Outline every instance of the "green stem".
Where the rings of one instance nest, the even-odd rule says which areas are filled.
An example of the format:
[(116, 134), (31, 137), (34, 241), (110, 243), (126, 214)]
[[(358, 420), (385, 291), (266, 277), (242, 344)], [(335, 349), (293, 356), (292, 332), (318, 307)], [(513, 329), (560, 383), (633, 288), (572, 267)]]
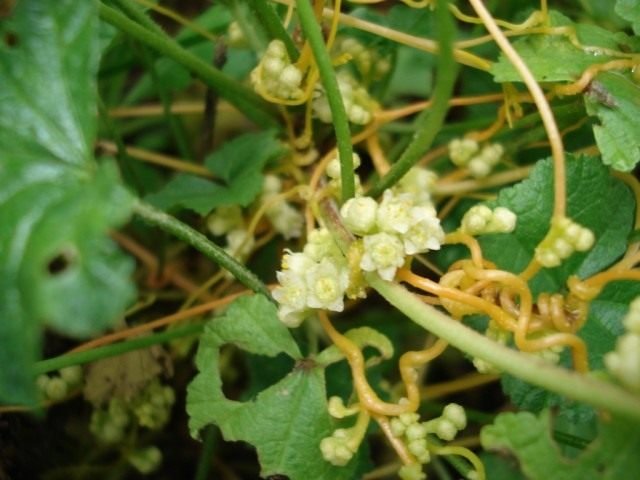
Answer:
[(99, 7), (100, 16), (103, 20), (162, 54), (174, 60), (194, 73), (207, 84), (219, 92), (221, 96), (227, 100), (260, 126), (275, 126), (276, 122), (273, 112), (256, 93), (225, 75), (217, 69), (206, 63), (193, 54), (182, 47), (174, 40), (167, 35), (158, 33), (155, 29), (151, 30), (131, 20), (116, 10), (101, 3)]
[(196, 472), (193, 480), (206, 480), (209, 476), (212, 464), (212, 459), (216, 445), (216, 441), (218, 438), (218, 431), (216, 425), (209, 425), (204, 432), (202, 448), (199, 459)]
[(179, 338), (199, 334), (205, 326), (202, 324), (193, 324), (182, 327), (169, 330), (164, 332), (137, 338), (127, 341), (104, 346), (90, 350), (79, 352), (66, 354), (37, 362), (34, 367), (34, 374), (37, 375), (71, 366), (84, 364), (105, 358), (117, 356), (132, 351), (147, 348), (153, 345), (164, 343)]
[(265, 0), (250, 0), (249, 2), (251, 6), (255, 11), (256, 17), (260, 19), (269, 36), (273, 39), (277, 39), (283, 42), (285, 46), (290, 59), (295, 62), (299, 58), (299, 53), (292, 39), (282, 24), (280, 19), (272, 6)]
[(374, 185), (368, 193), (369, 196), (376, 197), (400, 180), (420, 159), (423, 154), (429, 149), (436, 135), (440, 130), (444, 122), (448, 108), (448, 102), (452, 95), (457, 69), (454, 59), (452, 45), (455, 33), (455, 25), (448, 9), (448, 2), (444, 0), (439, 0), (436, 9), (436, 19), (438, 26), (439, 55), (437, 65), (437, 81), (432, 95), (433, 101), (430, 111), (419, 120), (418, 131), (414, 139), (408, 146), (396, 163), (392, 165), (391, 170)]
[(147, 14), (140, 5), (131, 0), (112, 0), (112, 3), (116, 4), (122, 12), (144, 27), (161, 35), (165, 33), (163, 29), (153, 20)]
[(355, 181), (353, 167), (351, 136), (347, 116), (330, 56), (326, 48), (320, 27), (315, 17), (311, 4), (309, 0), (296, 0), (298, 15), (301, 27), (309, 43), (319, 71), (321, 81), (325, 91), (331, 112), (337, 141), (337, 146), (341, 167), (342, 201), (344, 202), (355, 195)]
[(201, 233), (174, 217), (139, 200), (134, 207), (135, 213), (148, 223), (161, 229), (166, 232), (171, 234), (184, 241), (207, 256), (221, 267), (226, 269), (239, 281), (254, 292), (264, 294), (267, 298), (272, 299), (269, 290), (250, 270), (226, 253), (223, 249), (212, 242)]
[(373, 274), (366, 274), (367, 282), (393, 305), (416, 323), (432, 333), (445, 340), (455, 347), (474, 357), (487, 361), (499, 369), (528, 382), (580, 402), (604, 409), (636, 421), (640, 421), (640, 398), (614, 385), (552, 365), (530, 355), (523, 354), (495, 342), (456, 321), (429, 305), (425, 304), (403, 287), (395, 283), (385, 281)]

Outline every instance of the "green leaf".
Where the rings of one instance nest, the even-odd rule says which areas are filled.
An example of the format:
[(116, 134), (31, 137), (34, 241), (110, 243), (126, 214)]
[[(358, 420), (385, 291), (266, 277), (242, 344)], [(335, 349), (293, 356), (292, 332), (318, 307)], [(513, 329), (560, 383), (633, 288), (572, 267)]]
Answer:
[(623, 74), (610, 72), (602, 72), (591, 83), (589, 91), (584, 97), (587, 114), (598, 117), (600, 123), (593, 126), (595, 138), (602, 155), (603, 162), (620, 171), (631, 171), (640, 160), (640, 125), (637, 120), (640, 116), (640, 87)]
[(637, 454), (640, 444), (640, 430), (632, 423), (615, 419), (601, 422), (599, 435), (580, 456), (570, 459), (562, 456), (558, 446), (552, 438), (552, 420), (549, 411), (543, 411), (539, 417), (527, 412), (500, 414), (492, 425), (483, 428), (481, 432), (481, 441), (484, 448), (504, 453), (508, 451), (518, 459), (522, 470), (529, 480), (615, 480), (623, 478), (640, 478), (640, 458)]
[(631, 23), (633, 30), (636, 35), (640, 35), (640, 0), (617, 0), (615, 4), (615, 12), (622, 18), (626, 20)]
[[(324, 371), (309, 360), (301, 359), (301, 353), (286, 327), (278, 320), (276, 307), (263, 296), (256, 295), (237, 299), (222, 316), (213, 320), (207, 325), (201, 338), (196, 360), (199, 372), (187, 389), (187, 409), (191, 434), (196, 437), (207, 424), (217, 424), (226, 440), (248, 442), (256, 447), (264, 477), (278, 474), (288, 476), (291, 480), (306, 479), (313, 471), (313, 479), (354, 479), (354, 470), (358, 462), (354, 461), (344, 468), (334, 467), (322, 458), (319, 448), (320, 441), (331, 433), (334, 427), (327, 411)], [(283, 379), (260, 393), (252, 401), (242, 402), (229, 400), (223, 395), (218, 360), (220, 347), (231, 342), (248, 352), (273, 357), (283, 352), (298, 361), (293, 370)]]
[(133, 198), (121, 185), (113, 164), (97, 165), (92, 155), (96, 126), (96, 75), (100, 45), (96, 2), (76, 0), (24, 0), (17, 3), (11, 17), (0, 22), (0, 38), (13, 38), (11, 43), (0, 42), (0, 206), (0, 319), (0, 402), (35, 403), (36, 394), (31, 375), (33, 363), (38, 359), (42, 326), (46, 324), (65, 334), (84, 336), (95, 334), (114, 322), (133, 298), (134, 288), (129, 278), (133, 268), (132, 260), (122, 255), (106, 235), (107, 231), (122, 224), (129, 216)]
[[(568, 209), (568, 217), (592, 230), (596, 237), (596, 243), (590, 251), (573, 255), (558, 268), (542, 269), (529, 283), (535, 299), (540, 292), (562, 292), (569, 275), (585, 278), (609, 266), (625, 252), (628, 236), (633, 228), (635, 201), (629, 189), (620, 181), (612, 177), (607, 169), (597, 158), (568, 156), (566, 165)], [(535, 247), (547, 233), (553, 209), (553, 167), (551, 159), (539, 161), (526, 181), (502, 190), (493, 205), (507, 207), (518, 216), (517, 226), (513, 234), (483, 235), (480, 240), (485, 257), (497, 264), (499, 268), (519, 274), (532, 258)], [(603, 354), (613, 349), (616, 339), (621, 332), (621, 321), (631, 298), (640, 293), (637, 282), (616, 282), (606, 288), (592, 304), (587, 321), (579, 334), (588, 345), (590, 368), (601, 368)], [(569, 405), (561, 397), (507, 375), (503, 379), (503, 389), (519, 407), (536, 411), (551, 405)], [(592, 413), (579, 411), (582, 407), (569, 404), (578, 416), (588, 416)], [(615, 216), (603, 214), (612, 205), (616, 206)], [(566, 353), (562, 362), (569, 366), (569, 357)]]
[(282, 145), (276, 138), (274, 130), (244, 134), (226, 143), (205, 160), (206, 167), (213, 172), (219, 181), (210, 181), (193, 175), (179, 174), (159, 191), (147, 197), (148, 201), (160, 208), (167, 209), (179, 206), (193, 210), (201, 215), (205, 215), (218, 206), (227, 205), (248, 206), (261, 191), (263, 178), (262, 171), (267, 162), (280, 158), (285, 151)]
[[(620, 181), (611, 176), (608, 169), (595, 157), (568, 155), (566, 163), (567, 213), (569, 218), (592, 230), (596, 238), (595, 246), (587, 252), (574, 254), (557, 268), (543, 269), (529, 282), (535, 297), (541, 292), (558, 292), (564, 287), (569, 276), (574, 275), (584, 278), (597, 273), (611, 264), (626, 250), (628, 234), (632, 231), (635, 202), (629, 189)], [(507, 207), (517, 215), (517, 225), (514, 233), (482, 236), (480, 240), (485, 256), (503, 269), (516, 273), (521, 272), (528, 264), (533, 256), (535, 248), (547, 233), (553, 210), (553, 165), (550, 158), (538, 162), (527, 179), (514, 186), (500, 191), (497, 201), (489, 203), (493, 206)], [(615, 207), (615, 215), (606, 214), (613, 204)]]
[[(576, 46), (564, 35), (554, 35), (532, 34), (513, 42), (513, 46), (528, 66), (537, 81), (543, 82), (566, 81), (574, 81), (578, 79), (585, 69), (594, 64), (604, 63), (615, 58), (592, 48), (616, 50), (625, 49), (635, 49), (636, 43), (622, 32), (614, 33), (594, 25), (582, 24), (575, 24), (561, 13), (551, 11), (550, 16), (551, 27), (573, 27), (582, 48)], [(502, 53), (497, 61), (492, 65), (491, 72), (496, 82), (522, 82), (521, 76), (506, 57)]]
[(527, 480), (521, 472), (517, 463), (515, 460), (504, 455), (499, 455), (491, 452), (483, 451), (479, 456), (485, 468), (486, 478), (492, 480)]

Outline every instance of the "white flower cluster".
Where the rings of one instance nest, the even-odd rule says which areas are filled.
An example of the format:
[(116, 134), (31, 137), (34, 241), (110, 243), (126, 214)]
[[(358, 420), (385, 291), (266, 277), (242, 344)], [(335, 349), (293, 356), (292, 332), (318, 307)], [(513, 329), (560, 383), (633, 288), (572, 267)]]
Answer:
[(607, 370), (625, 386), (636, 393), (640, 393), (640, 297), (637, 297), (630, 305), (630, 309), (623, 322), (626, 331), (617, 341), (615, 351), (605, 354), (604, 361)]
[(255, 239), (246, 229), (241, 208), (236, 205), (218, 207), (207, 219), (207, 226), (209, 230), (213, 235), (220, 236), (225, 235), (226, 241), (226, 245), (224, 249), (229, 255), (239, 259), (245, 259), (254, 247)]
[(318, 308), (341, 312), (344, 307), (343, 300), (349, 281), (349, 270), (346, 260), (335, 243), (330, 233), (325, 229), (317, 229), (310, 233), (302, 253), (286, 252), (282, 260), (282, 271), (277, 272), (277, 277), (279, 284), (273, 291), (273, 297), (279, 304), (278, 314), (281, 321), (291, 328), (299, 326), (313, 308)]
[[(373, 113), (376, 108), (376, 103), (370, 96), (366, 89), (360, 85), (350, 74), (343, 71), (337, 74), (338, 85), (349, 121), (354, 124), (363, 125), (370, 123), (373, 117)], [(318, 83), (315, 89), (312, 107), (315, 115), (319, 120), (325, 123), (332, 123), (332, 117), (331, 110), (324, 90), (321, 84)]]
[(390, 424), (392, 433), (395, 437), (400, 439), (407, 445), (407, 449), (414, 455), (419, 463), (418, 466), (407, 465), (405, 469), (399, 472), (400, 478), (410, 480), (420, 480), (427, 477), (422, 473), (421, 465), (429, 463), (431, 458), (428, 447), (428, 434), (434, 434), (443, 440), (450, 441), (454, 439), (458, 432), (466, 428), (467, 421), (464, 409), (459, 404), (453, 403), (446, 405), (441, 416), (426, 422), (420, 422), (418, 413), (407, 413), (391, 419)]
[(389, 72), (391, 65), (387, 58), (381, 58), (376, 50), (366, 48), (360, 41), (352, 37), (339, 38), (334, 47), (337, 55), (344, 54), (348, 54), (351, 58), (354, 65), (357, 69), (363, 78), (377, 79)]
[(90, 422), (90, 431), (101, 441), (105, 443), (119, 443), (124, 437), (128, 426), (134, 421), (139, 425), (154, 430), (160, 430), (168, 421), (172, 405), (175, 401), (175, 395), (172, 387), (162, 385), (156, 378), (146, 386), (135, 398), (130, 401), (115, 397), (111, 398), (106, 408), (98, 408), (93, 411)]
[(288, 202), (284, 199), (274, 200), (282, 190), (282, 184), (279, 178), (274, 175), (266, 175), (264, 179), (262, 201), (269, 203), (266, 213), (275, 231), (279, 233), (286, 239), (297, 238), (301, 236), (304, 223), (304, 219), (301, 213)]
[[(394, 190), (386, 190), (380, 203), (370, 197), (360, 196), (350, 199), (344, 203), (340, 211), (345, 227), (356, 236), (361, 237), (362, 253), (358, 265), (363, 271), (376, 272), (385, 280), (393, 280), (396, 270), (404, 264), (406, 256), (439, 249), (444, 240), (444, 233), (427, 191), (413, 192), (417, 189), (434, 183), (431, 173), (415, 171)], [(273, 292), (273, 297), (279, 304), (279, 319), (289, 327), (298, 327), (313, 309), (325, 309), (338, 312), (344, 310), (343, 298), (348, 292), (351, 298), (362, 295), (359, 287), (349, 291), (350, 283), (349, 264), (325, 228), (311, 232), (302, 253), (285, 252), (282, 262), (282, 271), (277, 272), (278, 285)], [(334, 181), (340, 177), (340, 163), (335, 159), (328, 165), (327, 173)], [(359, 166), (359, 157), (354, 156), (354, 166)]]
[(303, 78), (303, 73), (291, 62), (283, 42), (279, 40), (272, 40), (269, 44), (265, 53), (257, 67), (251, 72), (251, 80), (254, 87), (258, 93), (264, 92), (277, 99), (288, 100), (294, 100), (299, 99), (304, 95), (301, 86)]
[(504, 154), (504, 148), (499, 144), (487, 144), (481, 150), (477, 141), (468, 138), (464, 139), (456, 138), (449, 143), (449, 155), (452, 162), (459, 167), (466, 167), (472, 175), (477, 178), (486, 177), (499, 162)]
[(576, 251), (584, 252), (589, 250), (593, 245), (595, 241), (595, 237), (592, 231), (565, 217), (557, 219), (553, 219), (550, 230), (544, 239), (535, 249), (535, 258), (539, 263), (545, 267), (550, 268), (559, 266), (563, 260), (569, 257)]
[(510, 233), (515, 229), (517, 218), (515, 214), (510, 210), (504, 207), (497, 207), (493, 210), (485, 205), (475, 205), (468, 210), (462, 218), (460, 230), (470, 235), (479, 235), (493, 233)]
[(403, 265), (406, 256), (439, 249), (444, 239), (444, 233), (431, 203), (417, 203), (415, 194), (386, 190), (380, 203), (369, 197), (357, 197), (349, 200), (341, 207), (341, 214), (345, 226), (353, 233), (362, 237), (364, 253), (359, 264), (363, 271), (376, 272), (385, 280), (393, 280), (397, 269)]
[(63, 368), (59, 370), (57, 375), (53, 375), (41, 374), (36, 380), (36, 384), (43, 396), (45, 400), (52, 401), (59, 401), (64, 399), (75, 388), (79, 386), (82, 381), (83, 375), (82, 367), (76, 365)]

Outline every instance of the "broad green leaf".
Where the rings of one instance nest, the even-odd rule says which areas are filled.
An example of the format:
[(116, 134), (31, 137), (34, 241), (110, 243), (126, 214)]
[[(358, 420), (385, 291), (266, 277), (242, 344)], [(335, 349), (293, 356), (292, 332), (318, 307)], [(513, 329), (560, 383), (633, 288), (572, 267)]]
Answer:
[(594, 134), (604, 163), (620, 171), (631, 171), (640, 160), (640, 124), (638, 120), (640, 116), (640, 86), (621, 73), (605, 72), (600, 74), (592, 81), (589, 91), (584, 97), (587, 113), (598, 118), (600, 123), (593, 126)]
[[(614, 33), (594, 25), (582, 24), (575, 24), (558, 12), (550, 12), (550, 22), (553, 27), (573, 27), (582, 48), (573, 44), (566, 35), (531, 34), (519, 40), (512, 42), (514, 47), (532, 72), (536, 80), (541, 82), (568, 81), (574, 81), (578, 79), (585, 69), (594, 64), (603, 63), (615, 59), (601, 50), (603, 49), (615, 50), (628, 49), (634, 49), (638, 46), (627, 36), (623, 32)], [(522, 78), (509, 61), (504, 55), (500, 55), (499, 60), (492, 65), (491, 71), (496, 82), (521, 82)]]
[(521, 469), (529, 480), (614, 480), (640, 477), (640, 458), (637, 454), (640, 444), (640, 430), (632, 423), (615, 419), (601, 421), (598, 436), (584, 451), (581, 455), (571, 459), (562, 456), (558, 446), (552, 438), (552, 420), (549, 411), (543, 411), (539, 417), (527, 412), (499, 414), (493, 425), (485, 426), (481, 432), (481, 441), (484, 448), (514, 455), (520, 463)]
[[(566, 163), (567, 214), (571, 219), (592, 230), (596, 238), (595, 246), (586, 253), (575, 253), (560, 266), (556, 268), (542, 270), (530, 283), (534, 296), (542, 292), (555, 292), (564, 287), (569, 276), (574, 275), (584, 278), (594, 274), (610, 265), (625, 251), (628, 236), (632, 230), (635, 201), (629, 189), (620, 181), (611, 176), (608, 169), (595, 157), (568, 155)], [(501, 190), (497, 200), (490, 205), (507, 207), (517, 215), (517, 226), (512, 234), (486, 235), (480, 239), (484, 254), (501, 268), (516, 273), (522, 272), (532, 258), (535, 248), (547, 233), (553, 210), (553, 165), (550, 158), (537, 163), (527, 179), (512, 187)], [(615, 205), (615, 215), (607, 215), (612, 205)]]
[[(568, 210), (569, 217), (592, 230), (596, 237), (596, 243), (589, 252), (574, 254), (559, 267), (542, 270), (529, 282), (535, 297), (542, 292), (558, 292), (563, 290), (570, 274), (585, 278), (609, 266), (625, 251), (628, 236), (632, 230), (635, 202), (629, 189), (621, 182), (611, 176), (608, 170), (597, 158), (569, 156), (566, 163)], [(509, 208), (518, 216), (516, 231), (510, 234), (487, 235), (480, 238), (484, 255), (503, 269), (516, 273), (522, 271), (532, 258), (535, 247), (546, 235), (553, 208), (553, 168), (551, 160), (543, 160), (537, 164), (528, 179), (510, 188), (503, 189), (493, 204)], [(578, 334), (587, 342), (590, 368), (602, 368), (602, 354), (613, 349), (616, 339), (621, 332), (621, 321), (630, 300), (640, 292), (636, 282), (616, 282), (605, 289), (592, 304), (587, 321)], [(519, 407), (536, 411), (551, 405), (569, 405), (561, 397), (510, 376), (503, 376), (503, 389)], [(604, 214), (612, 205), (616, 206), (615, 215)], [(570, 365), (568, 352), (563, 359), (564, 365)], [(578, 406), (572, 406), (578, 415), (583, 415)]]
[(631, 23), (633, 30), (636, 35), (640, 35), (640, 0), (617, 0), (615, 3), (615, 12), (622, 18), (626, 20)]
[[(201, 429), (212, 423), (220, 428), (225, 439), (232, 441), (244, 441), (255, 445), (262, 469), (261, 476), (285, 475), (292, 480), (306, 479), (312, 471), (314, 480), (345, 480), (353, 478), (357, 460), (342, 468), (334, 467), (322, 458), (319, 448), (320, 441), (331, 433), (334, 427), (327, 411), (324, 371), (309, 360), (304, 360), (288, 329), (278, 320), (276, 307), (263, 296), (256, 295), (237, 299), (222, 316), (213, 320), (207, 325), (201, 338), (196, 360), (199, 372), (189, 386), (187, 392), (187, 409), (191, 434), (197, 437)], [(219, 348), (230, 343), (249, 352), (271, 357), (284, 353), (298, 362), (286, 377), (257, 395), (255, 399), (245, 402), (229, 400), (224, 396), (219, 369)]]
[(262, 171), (266, 163), (280, 157), (285, 151), (281, 143), (277, 140), (273, 131), (244, 134), (226, 143), (206, 159), (205, 164), (216, 176), (216, 181), (210, 181), (193, 175), (179, 174), (158, 192), (147, 197), (148, 201), (163, 209), (168, 209), (179, 206), (191, 209), (202, 215), (206, 215), (216, 207), (224, 205), (248, 206), (261, 191), (263, 178)]
[(96, 75), (100, 45), (96, 2), (77, 0), (21, 0), (7, 19), (0, 21), (0, 38), (12, 38), (11, 43), (0, 41), (0, 264), (0, 401), (30, 403), (37, 399), (31, 375), (31, 366), (38, 357), (42, 326), (48, 325), (63, 333), (78, 336), (95, 334), (111, 324), (121, 315), (135, 292), (129, 277), (133, 268), (132, 260), (122, 255), (106, 235), (108, 230), (123, 223), (129, 216), (132, 198), (120, 184), (113, 163), (98, 165), (92, 157), (96, 125)]

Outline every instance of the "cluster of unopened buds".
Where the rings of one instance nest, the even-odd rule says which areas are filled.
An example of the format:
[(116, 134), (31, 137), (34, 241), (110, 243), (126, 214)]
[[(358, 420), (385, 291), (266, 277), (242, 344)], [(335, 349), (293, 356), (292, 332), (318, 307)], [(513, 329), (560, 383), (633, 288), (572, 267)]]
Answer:
[(416, 459), (417, 463), (405, 465), (399, 470), (399, 476), (404, 480), (421, 480), (427, 477), (420, 466), (431, 462), (431, 455), (429, 449), (428, 435), (432, 434), (445, 441), (450, 441), (454, 439), (458, 432), (466, 428), (467, 421), (464, 409), (459, 404), (453, 403), (446, 405), (441, 416), (422, 423), (417, 413), (407, 413), (391, 419), (390, 423), (392, 434), (406, 445), (407, 449)]
[(493, 209), (485, 205), (478, 204), (472, 207), (466, 212), (462, 219), (461, 224), (460, 231), (473, 236), (494, 233), (508, 233), (513, 232), (516, 226), (517, 217), (512, 211), (504, 207), (497, 207)]
[(486, 177), (500, 161), (504, 153), (503, 147), (499, 144), (487, 144), (480, 148), (478, 141), (468, 138), (456, 138), (451, 141), (448, 146), (450, 159), (457, 167), (466, 167), (472, 176), (478, 178)]
[(351, 63), (355, 66), (361, 77), (372, 80), (380, 78), (389, 72), (391, 65), (390, 61), (386, 58), (382, 58), (375, 49), (367, 48), (363, 43), (352, 37), (345, 37), (337, 39), (334, 48), (336, 55), (348, 55), (351, 59)]
[(611, 374), (627, 388), (637, 393), (640, 393), (640, 297), (637, 297), (630, 305), (630, 309), (623, 322), (626, 332), (618, 338), (615, 350), (605, 355), (604, 362), (607, 369)]
[(122, 441), (129, 426), (135, 422), (139, 426), (154, 430), (160, 430), (168, 421), (172, 406), (175, 401), (175, 394), (172, 388), (161, 384), (158, 379), (154, 379), (140, 392), (134, 398), (126, 400), (122, 398), (114, 397), (110, 399), (106, 408), (97, 408), (93, 411), (90, 422), (90, 430), (102, 443), (113, 444)]
[[(318, 229), (311, 232), (302, 253), (287, 252), (282, 259), (282, 270), (277, 273), (278, 285), (272, 293), (279, 305), (279, 317), (287, 326), (296, 327), (315, 309), (324, 309), (337, 312), (344, 310), (343, 298), (345, 294), (352, 298), (365, 296), (363, 289), (354, 284), (361, 275), (361, 271), (378, 273), (382, 279), (391, 281), (395, 276), (397, 269), (403, 265), (407, 256), (439, 249), (444, 240), (444, 232), (428, 195), (412, 193), (412, 189), (432, 180), (432, 176), (414, 172), (405, 183), (400, 183), (397, 189), (386, 189), (380, 202), (370, 197), (360, 196), (347, 200), (340, 210), (343, 224), (356, 238), (349, 250), (357, 260), (351, 266), (334, 241), (328, 230)], [(329, 168), (329, 176), (339, 178), (339, 165)]]
[(64, 399), (76, 388), (82, 383), (83, 375), (82, 367), (76, 365), (60, 369), (56, 374), (49, 375), (45, 374), (40, 375), (36, 380), (36, 384), (45, 399), (46, 400), (56, 402)]
[[(371, 122), (373, 118), (373, 113), (377, 107), (376, 103), (371, 97), (366, 89), (357, 82), (358, 81), (345, 71), (341, 71), (337, 75), (338, 86), (340, 91), (348, 119), (351, 123), (359, 125), (365, 125)], [(330, 107), (324, 90), (321, 84), (317, 84), (315, 88), (312, 106), (314, 114), (319, 120), (325, 123), (330, 123), (333, 121)]]
[(292, 63), (283, 42), (279, 40), (273, 40), (269, 44), (260, 62), (257, 66), (251, 73), (251, 80), (254, 87), (257, 92), (268, 100), (274, 99), (281, 100), (297, 100), (303, 97), (304, 93), (301, 87), (303, 77), (303, 73), (296, 65)]
[(576, 251), (583, 252), (587, 251), (593, 246), (595, 239), (593, 232), (587, 228), (580, 225), (568, 218), (552, 218), (551, 227), (547, 235), (535, 250), (535, 259), (544, 267), (550, 268), (559, 266), (562, 262)]

